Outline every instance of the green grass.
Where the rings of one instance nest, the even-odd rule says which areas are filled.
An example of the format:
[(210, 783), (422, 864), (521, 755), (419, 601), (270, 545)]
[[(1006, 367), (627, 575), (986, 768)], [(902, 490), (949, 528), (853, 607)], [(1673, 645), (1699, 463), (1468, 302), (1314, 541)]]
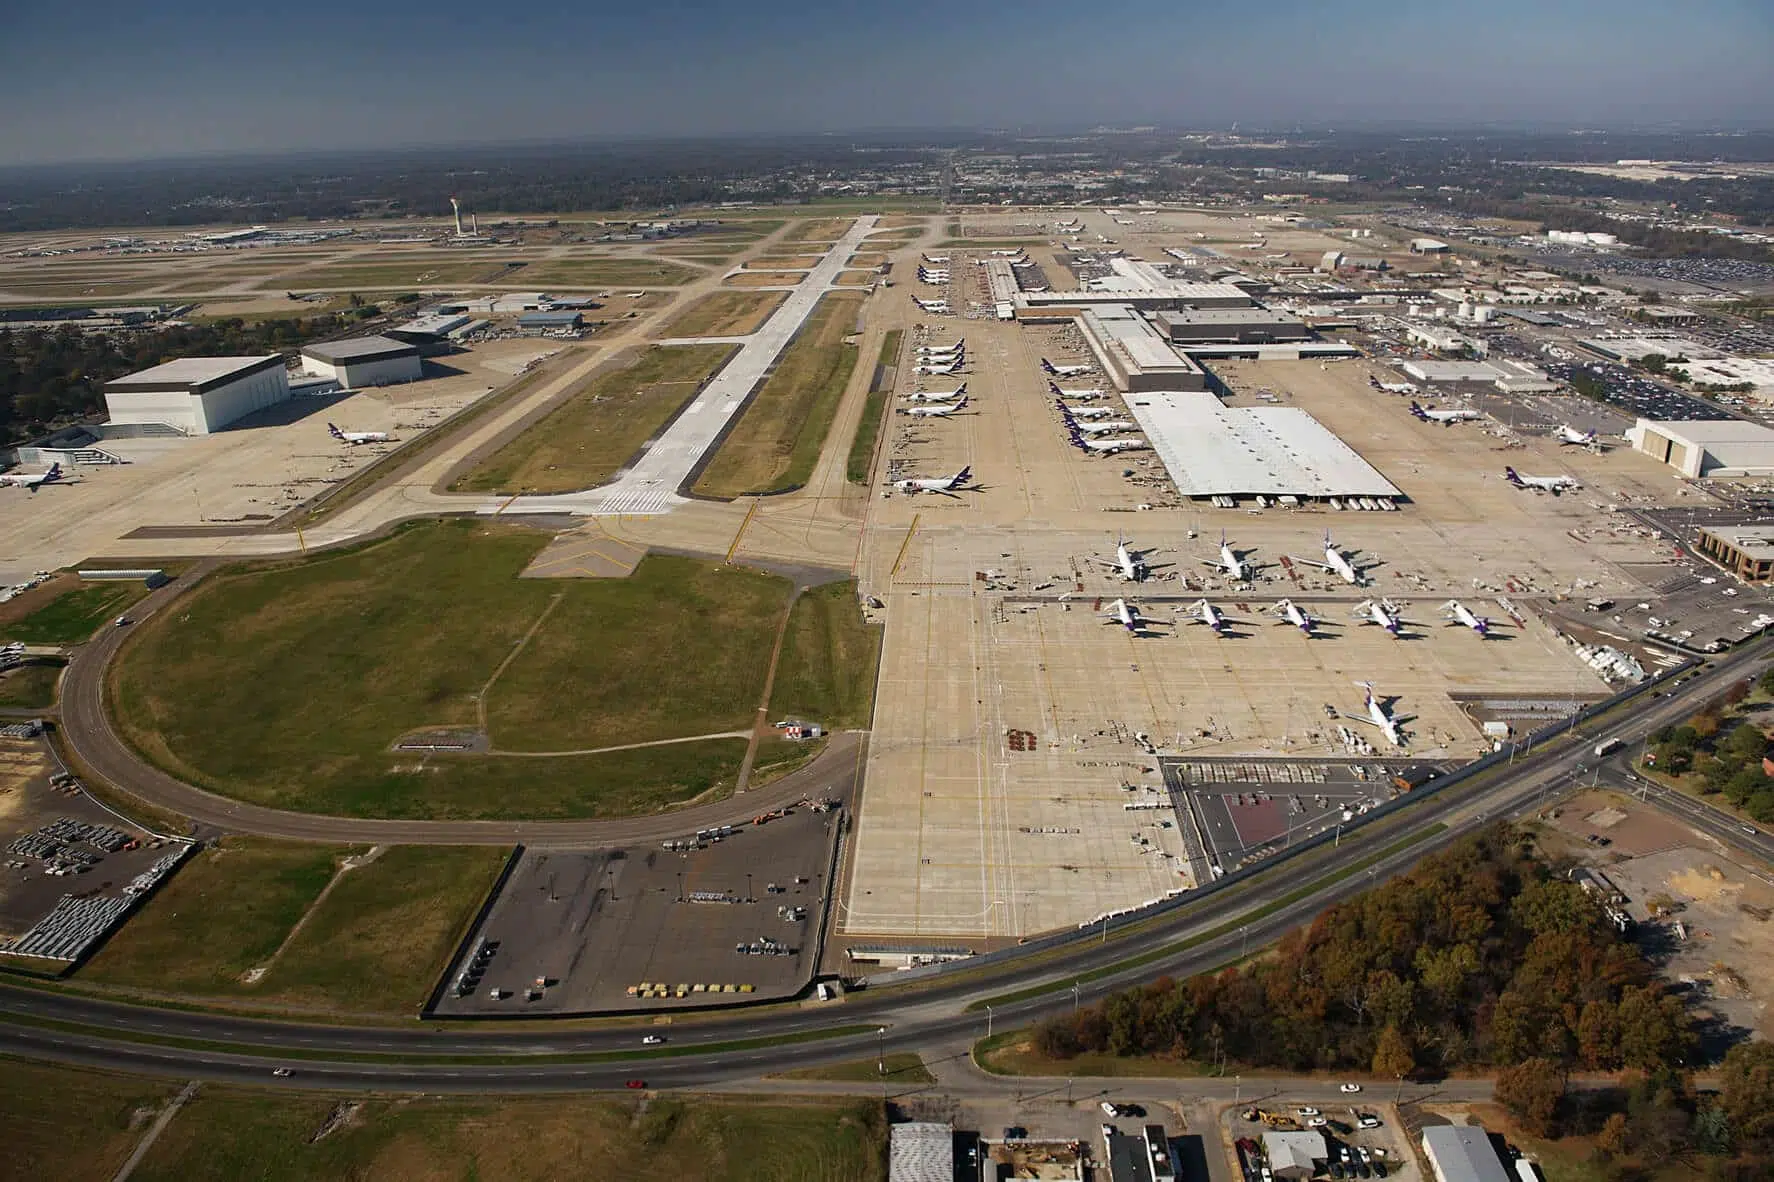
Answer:
[(703, 496), (723, 498), (788, 491), (803, 486), (810, 477), (858, 357), (858, 348), (844, 340), (853, 333), (861, 295), (831, 294), (823, 297), (800, 332), (779, 358), (773, 372), (752, 399), (695, 482), (694, 491)]
[(790, 616), (772, 692), (770, 718), (797, 717), (821, 723), (829, 729), (867, 728), (870, 724), (882, 638), (882, 627), (864, 624), (857, 596), (857, 584), (852, 580), (811, 588), (798, 598)]
[(218, 573), (168, 612), (147, 621), (125, 646), (107, 685), (112, 715), (125, 738), (170, 773), (219, 793), (275, 807), (345, 815), (431, 818), (608, 816), (653, 811), (731, 784), (745, 741), (717, 740), (598, 755), (533, 758), (409, 753), (389, 749), (401, 735), (421, 727), (477, 725), (481, 689), (557, 594), (562, 600), (487, 696), (488, 727), (495, 745), (515, 750), (572, 750), (737, 729), (751, 721), (788, 582), (777, 577), (685, 558), (649, 556), (628, 579), (530, 580), (517, 578), (548, 537), (521, 527), (452, 519), (411, 525), (380, 541), (303, 560), (237, 566)]
[(1172, 1078), (1199, 1078), (1214, 1074), (1212, 1065), (1189, 1059), (1169, 1059), (1146, 1056), (1124, 1058), (1105, 1053), (1087, 1053), (1063, 1060), (1049, 1059), (1036, 1052), (1031, 1045), (1029, 1031), (1024, 1029), (994, 1035), (990, 1040), (981, 1040), (974, 1048), (974, 1060), (984, 1071), (1003, 1076), (1038, 1075), (1069, 1075), (1085, 1077)]
[(859, 420), (846, 463), (846, 477), (849, 482), (863, 485), (867, 482), (885, 410), (885, 404), (891, 392), (880, 378), (884, 370), (897, 364), (903, 330), (895, 329), (886, 333), (878, 356), (876, 374)]
[(46, 662), (21, 666), (0, 675), (0, 707), (23, 709), (42, 709), (54, 705), (57, 684), (61, 671), (65, 666), (65, 661), (44, 661)]
[(590, 488), (611, 480), (701, 387), (736, 351), (729, 344), (649, 348), (633, 365), (596, 374), (543, 419), (537, 421), (451, 485), (453, 492), (558, 493)]
[(87, 640), (95, 630), (145, 596), (149, 589), (139, 580), (94, 582), (69, 590), (27, 616), (10, 624), (0, 625), (0, 639), (41, 645), (74, 644)]
[(53, 1182), (111, 1178), (128, 1156), (151, 1118), (177, 1092), (179, 1084), (170, 1081), (5, 1058), (0, 1060), (0, 1127), (5, 1128), (5, 1174), (11, 1178)]
[(935, 1078), (928, 1070), (919, 1054), (912, 1052), (896, 1052), (881, 1059), (871, 1058), (783, 1072), (777, 1078), (796, 1080), (811, 1080), (847, 1082), (874, 1081), (884, 1077), (878, 1068), (885, 1066), (885, 1077), (890, 1084), (923, 1083), (935, 1083)]
[[(711, 1097), (619, 1097), (575, 1096), (371, 1099), (217, 1086), (205, 1089), (179, 1114), (133, 1174), (131, 1182), (217, 1182), (328, 1179), (621, 1179), (625, 1182), (674, 1182), (688, 1178), (717, 1178), (729, 1182), (875, 1182), (886, 1177), (886, 1117), (877, 1101), (805, 1099), (795, 1104)], [(343, 1102), (362, 1105), (323, 1139), (314, 1136)]]

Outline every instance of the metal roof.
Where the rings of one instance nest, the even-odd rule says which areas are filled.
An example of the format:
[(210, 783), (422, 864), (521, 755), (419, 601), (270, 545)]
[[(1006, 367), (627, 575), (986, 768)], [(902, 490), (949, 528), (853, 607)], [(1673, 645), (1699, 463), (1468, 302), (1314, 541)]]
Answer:
[(890, 1165), (889, 1182), (953, 1182), (954, 1168), (953, 1131), (948, 1124), (934, 1122), (910, 1122), (890, 1126)]
[(1225, 407), (1214, 394), (1203, 392), (1129, 393), (1123, 398), (1183, 496), (1264, 495), (1398, 497), (1401, 491), (1307, 412), (1293, 407)]
[(317, 342), (304, 346), (301, 351), (305, 356), (332, 363), (346, 363), (417, 356), (417, 348), (411, 344), (379, 335), (325, 342)]
[(1422, 1143), (1425, 1151), (1443, 1182), (1511, 1182), (1485, 1130), (1481, 1127), (1442, 1125), (1423, 1129)]
[(181, 358), (106, 382), (106, 389), (123, 391), (133, 388), (163, 389), (174, 386), (204, 387), (216, 385), (261, 369), (270, 367), (269, 363), (281, 364), (281, 357), (276, 354), (250, 356)]

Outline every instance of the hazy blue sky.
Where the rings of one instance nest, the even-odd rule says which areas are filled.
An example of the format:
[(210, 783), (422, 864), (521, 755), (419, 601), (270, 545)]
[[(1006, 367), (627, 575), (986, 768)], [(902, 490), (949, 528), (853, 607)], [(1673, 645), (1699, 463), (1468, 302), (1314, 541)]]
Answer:
[(0, 39), (0, 162), (560, 137), (912, 127), (1039, 126), (1141, 122), (1211, 126), (1231, 121), (1354, 125), (1377, 122), (1615, 126), (1666, 122), (1774, 124), (1774, 0), (1066, 0), (1009, 0), (991, 5), (923, 0), (620, 4), (438, 0), (422, 5), (322, 0), (258, 7), (193, 0), (87, 0), (71, 4), (8, 4)]

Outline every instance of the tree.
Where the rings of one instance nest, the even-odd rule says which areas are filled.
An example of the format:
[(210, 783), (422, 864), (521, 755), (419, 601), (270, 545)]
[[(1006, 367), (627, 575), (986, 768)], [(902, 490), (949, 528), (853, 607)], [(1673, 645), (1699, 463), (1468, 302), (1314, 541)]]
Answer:
[(1380, 1032), (1372, 1061), (1372, 1069), (1377, 1075), (1402, 1079), (1411, 1075), (1416, 1069), (1414, 1053), (1409, 1039), (1394, 1025), (1388, 1025)]
[(1594, 1070), (1610, 1070), (1618, 1067), (1620, 1061), (1618, 1016), (1614, 1004), (1604, 1000), (1595, 1000), (1586, 1004), (1580, 1015), (1578, 1030), (1579, 1053), (1585, 1067)]
[(1732, 1134), (1741, 1143), (1774, 1142), (1774, 1043), (1759, 1040), (1734, 1045), (1724, 1058), (1719, 1071), (1720, 1105), (1729, 1123)]
[(1615, 1112), (1608, 1116), (1597, 1136), (1596, 1141), (1598, 1147), (1612, 1157), (1624, 1157), (1630, 1149), (1629, 1126), (1625, 1113)]
[(1524, 1130), (1533, 1136), (1548, 1137), (1555, 1135), (1557, 1112), (1565, 1090), (1565, 1077), (1562, 1067), (1550, 1058), (1531, 1058), (1498, 1072), (1493, 1095), (1521, 1124)]

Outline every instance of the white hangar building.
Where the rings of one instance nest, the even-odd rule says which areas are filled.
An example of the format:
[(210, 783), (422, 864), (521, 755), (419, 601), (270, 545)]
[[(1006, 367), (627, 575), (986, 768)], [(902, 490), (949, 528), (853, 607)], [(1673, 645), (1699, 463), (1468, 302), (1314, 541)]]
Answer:
[(337, 380), (344, 389), (353, 389), (414, 381), (423, 377), (419, 348), (411, 343), (382, 336), (370, 336), (306, 345), (301, 350), (304, 371), (313, 375)]
[(288, 374), (281, 354), (263, 356), (182, 358), (107, 382), (104, 391), (111, 424), (163, 424), (190, 435), (206, 435), (250, 414), (290, 399)]

